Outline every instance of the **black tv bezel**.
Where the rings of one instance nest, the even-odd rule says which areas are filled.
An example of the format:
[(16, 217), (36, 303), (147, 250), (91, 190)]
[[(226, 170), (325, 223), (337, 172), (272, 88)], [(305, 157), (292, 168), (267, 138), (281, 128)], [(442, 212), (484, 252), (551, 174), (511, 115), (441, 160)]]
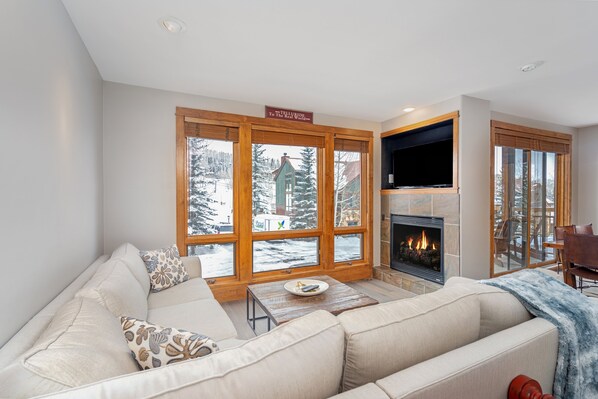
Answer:
[(395, 154), (399, 152), (415, 148), (420, 148), (428, 146), (434, 144), (447, 141), (451, 141), (453, 145), (451, 148), (451, 156), (452, 160), (451, 169), (453, 169), (454, 165), (454, 140), (452, 137), (444, 140), (440, 140), (428, 143), (402, 148), (397, 149), (392, 152), (392, 164), (393, 180), (392, 187), (395, 189), (411, 189), (434, 188), (450, 188), (454, 187), (454, 170), (452, 170), (451, 177), (451, 183), (443, 183), (424, 185), (397, 185), (397, 174), (395, 170)]

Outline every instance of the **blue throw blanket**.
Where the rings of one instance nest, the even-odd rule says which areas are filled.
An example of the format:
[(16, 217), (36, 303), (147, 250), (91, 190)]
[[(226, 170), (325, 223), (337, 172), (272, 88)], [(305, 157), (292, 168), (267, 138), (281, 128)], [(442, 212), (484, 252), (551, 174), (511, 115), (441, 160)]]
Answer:
[(590, 299), (564, 283), (542, 272), (535, 270), (523, 270), (518, 272), (490, 280), (483, 280), (482, 283), (500, 288), (511, 293), (518, 298), (530, 313), (537, 317), (544, 318), (557, 326), (559, 334), (559, 346), (556, 371), (553, 387), (553, 395), (558, 398), (565, 399), (575, 399), (598, 398), (598, 302)]

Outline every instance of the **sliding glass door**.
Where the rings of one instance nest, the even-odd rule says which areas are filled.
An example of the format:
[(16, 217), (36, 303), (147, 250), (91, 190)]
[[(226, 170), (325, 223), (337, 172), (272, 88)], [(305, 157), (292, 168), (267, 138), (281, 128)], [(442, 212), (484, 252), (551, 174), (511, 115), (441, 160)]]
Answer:
[(553, 263), (555, 256), (551, 248), (544, 248), (543, 243), (553, 240), (554, 228), (557, 219), (556, 194), (556, 154), (554, 153), (499, 146), (494, 147), (494, 208), (493, 266), (494, 274), (535, 266)]

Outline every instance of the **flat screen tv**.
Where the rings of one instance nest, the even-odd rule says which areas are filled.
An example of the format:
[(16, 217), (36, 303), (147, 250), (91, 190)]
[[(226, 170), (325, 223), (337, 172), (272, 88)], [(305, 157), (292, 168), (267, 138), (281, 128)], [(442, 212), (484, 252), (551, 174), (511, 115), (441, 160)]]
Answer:
[(397, 150), (393, 152), (393, 165), (394, 187), (399, 188), (442, 187), (452, 187), (453, 171), (453, 140), (450, 139), (422, 145), (414, 146)]

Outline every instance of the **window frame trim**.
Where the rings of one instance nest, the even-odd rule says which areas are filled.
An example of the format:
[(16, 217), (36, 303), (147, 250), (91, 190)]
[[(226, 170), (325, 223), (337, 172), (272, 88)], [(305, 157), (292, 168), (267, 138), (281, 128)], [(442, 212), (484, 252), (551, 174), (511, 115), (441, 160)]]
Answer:
[[(176, 111), (176, 222), (177, 240), (182, 256), (186, 255), (187, 245), (217, 243), (235, 243), (235, 276), (209, 278), (210, 287), (218, 300), (230, 300), (243, 298), (247, 284), (295, 278), (303, 278), (324, 274), (343, 281), (371, 278), (373, 269), (373, 132), (369, 131), (280, 120), (178, 107)], [(253, 241), (266, 239), (271, 232), (253, 232), (251, 218), (240, 216), (252, 213), (251, 192), (251, 169), (240, 165), (251, 165), (252, 129), (264, 131), (278, 131), (288, 134), (299, 134), (324, 137), (324, 146), (318, 148), (318, 228), (313, 230), (299, 230), (276, 232), (278, 238), (319, 237), (319, 265), (273, 271), (253, 273)], [(187, 186), (185, 121), (206, 124), (238, 128), (238, 142), (233, 142), (233, 233), (223, 235), (187, 236)], [(336, 136), (340, 138), (363, 141), (367, 143), (366, 162), (362, 162), (362, 225), (335, 228), (333, 209), (329, 194), (333, 192), (334, 140)], [(363, 260), (338, 263), (334, 263), (334, 236), (337, 232), (342, 234), (363, 233)]]

